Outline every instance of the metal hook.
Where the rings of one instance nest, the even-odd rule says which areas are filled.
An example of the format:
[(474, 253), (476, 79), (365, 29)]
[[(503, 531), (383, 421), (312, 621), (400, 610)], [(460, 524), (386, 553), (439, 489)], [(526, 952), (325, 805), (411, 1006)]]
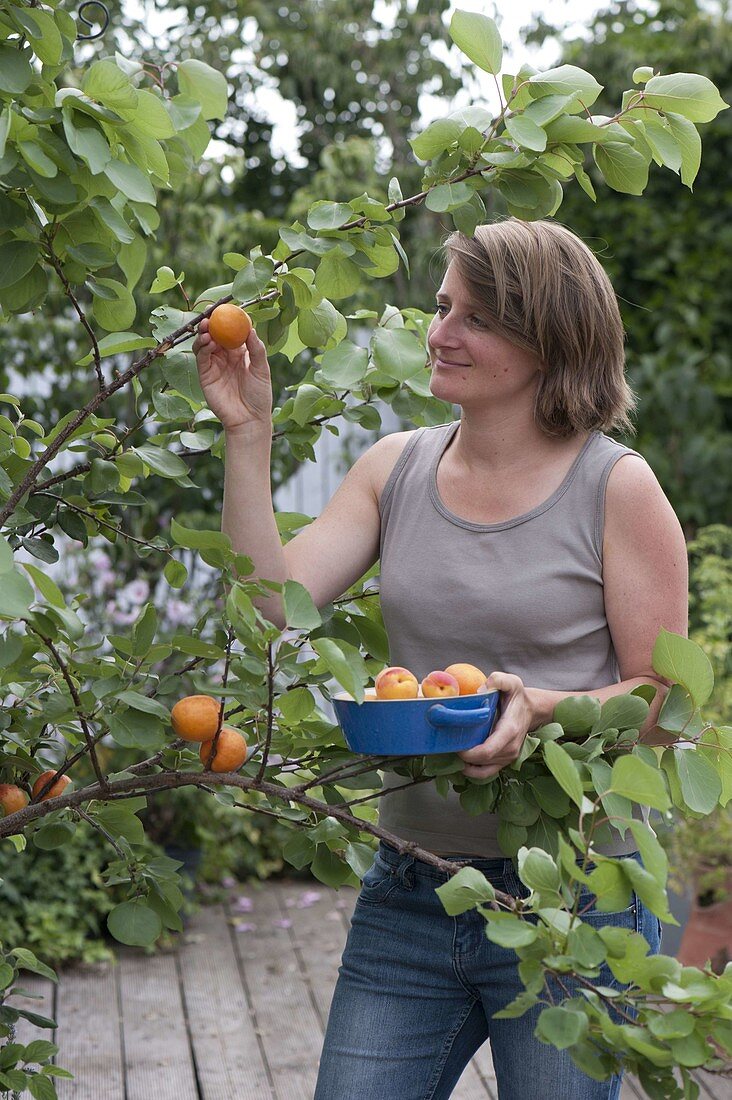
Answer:
[[(92, 30), (95, 23), (101, 23), (101, 29), (91, 34), (85, 35), (77, 34), (78, 40), (92, 40), (102, 36), (106, 30), (110, 20), (110, 14), (105, 4), (100, 0), (85, 0), (80, 5), (78, 11), (79, 20)], [(104, 13), (103, 19), (94, 18), (92, 22), (84, 16), (83, 11), (90, 7), (100, 7)]]

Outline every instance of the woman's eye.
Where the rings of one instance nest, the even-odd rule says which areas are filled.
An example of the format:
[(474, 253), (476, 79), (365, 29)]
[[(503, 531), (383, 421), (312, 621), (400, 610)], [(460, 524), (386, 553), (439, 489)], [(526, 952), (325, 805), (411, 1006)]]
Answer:
[(437, 314), (442, 315), (441, 311), (447, 309), (447, 306), (439, 302), (436, 306), (436, 310)]

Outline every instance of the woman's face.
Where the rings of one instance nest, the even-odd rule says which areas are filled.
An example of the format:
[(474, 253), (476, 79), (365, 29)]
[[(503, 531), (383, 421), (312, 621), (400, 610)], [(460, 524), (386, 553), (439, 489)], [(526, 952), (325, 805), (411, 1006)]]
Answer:
[(436, 296), (437, 302), (436, 314), (429, 327), (427, 340), (432, 370), (430, 389), (434, 396), (455, 404), (474, 404), (488, 399), (493, 403), (513, 403), (524, 394), (532, 401), (543, 365), (536, 355), (519, 347), (489, 328), (487, 314), (469, 295), (468, 289), (451, 262)]

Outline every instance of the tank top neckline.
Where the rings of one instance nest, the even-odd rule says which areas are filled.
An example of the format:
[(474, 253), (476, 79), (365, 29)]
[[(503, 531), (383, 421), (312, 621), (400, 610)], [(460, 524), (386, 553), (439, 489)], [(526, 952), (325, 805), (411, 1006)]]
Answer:
[(545, 512), (555, 505), (568, 490), (587, 451), (595, 438), (600, 434), (598, 430), (591, 431), (587, 439), (573, 461), (562, 482), (548, 498), (527, 512), (504, 521), (485, 524), (469, 521), (459, 516), (446, 507), (439, 494), (437, 483), (437, 471), (440, 461), (450, 442), (456, 433), (460, 424), (460, 419), (448, 425), (448, 429), (437, 449), (430, 466), (428, 483), (430, 500), (437, 511), (452, 524), (471, 531), (490, 532), (508, 529), (528, 521)]

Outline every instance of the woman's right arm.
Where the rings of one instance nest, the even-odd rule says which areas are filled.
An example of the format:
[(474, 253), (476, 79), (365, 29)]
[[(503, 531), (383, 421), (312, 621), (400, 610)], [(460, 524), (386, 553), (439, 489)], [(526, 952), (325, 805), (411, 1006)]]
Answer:
[[(208, 404), (224, 426), (226, 448), (222, 530), (230, 536), (234, 550), (251, 558), (254, 576), (275, 581), (296, 580), (306, 587), (319, 608), (341, 595), (373, 565), (379, 554), (380, 519), (376, 483), (389, 437), (376, 443), (358, 459), (320, 516), (283, 547), (275, 520), (271, 489), (272, 391), (265, 346), (252, 329), (244, 347), (230, 352), (213, 343), (208, 332), (208, 321), (202, 321), (194, 346), (202, 388)], [(279, 627), (285, 626), (280, 595), (254, 601), (262, 613)]]

